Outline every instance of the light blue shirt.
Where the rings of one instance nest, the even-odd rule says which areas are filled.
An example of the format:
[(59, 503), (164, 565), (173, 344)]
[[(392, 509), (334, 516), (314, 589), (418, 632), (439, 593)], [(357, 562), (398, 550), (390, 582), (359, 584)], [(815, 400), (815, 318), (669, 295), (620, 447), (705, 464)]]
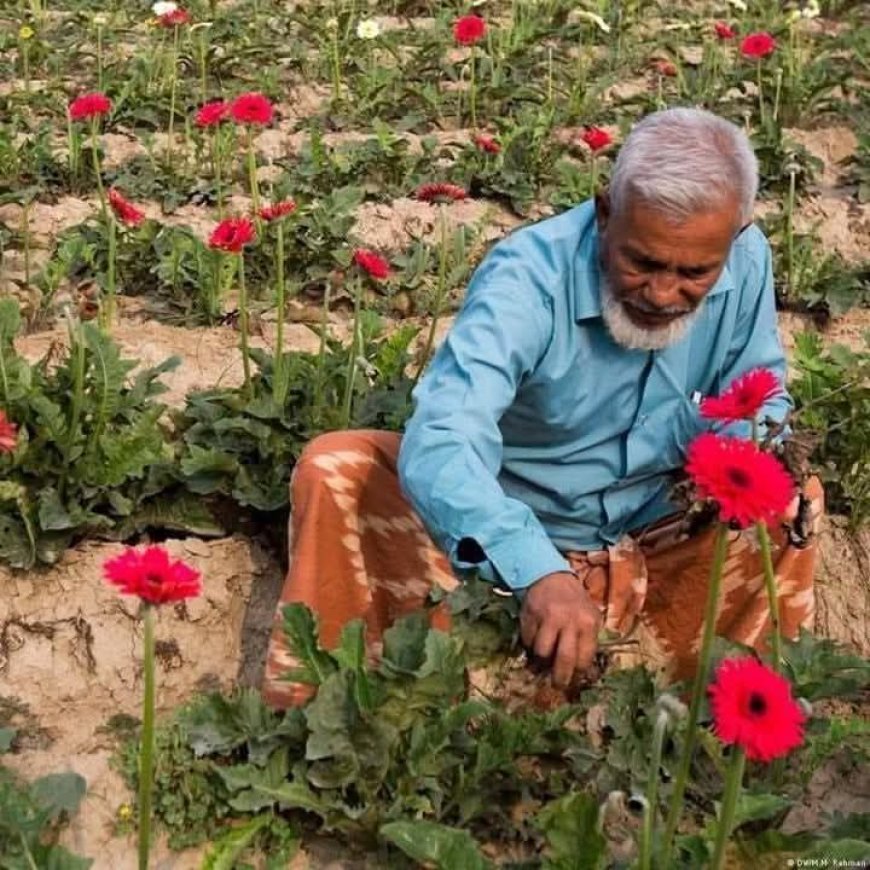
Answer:
[[(696, 320), (682, 340), (661, 351), (629, 350), (614, 343), (602, 319), (599, 292), (598, 236), (592, 200), (565, 213), (518, 230), (495, 246), (474, 273), (458, 317), (413, 394), (415, 406), (402, 441), (398, 465), (401, 487), (434, 539), (459, 572), (474, 567), (518, 592), (550, 572), (569, 570), (563, 551), (602, 549), (626, 534), (677, 510), (667, 496), (691, 440), (710, 425), (699, 416), (698, 397), (717, 394), (738, 375), (762, 365), (785, 377), (786, 362), (777, 331), (770, 248), (762, 232), (752, 225), (735, 239), (722, 274), (708, 293)], [(475, 567), (457, 555), (460, 540), (468, 538), (479, 544), (487, 561)], [(766, 404), (764, 413), (781, 422), (792, 403), (783, 393)]]

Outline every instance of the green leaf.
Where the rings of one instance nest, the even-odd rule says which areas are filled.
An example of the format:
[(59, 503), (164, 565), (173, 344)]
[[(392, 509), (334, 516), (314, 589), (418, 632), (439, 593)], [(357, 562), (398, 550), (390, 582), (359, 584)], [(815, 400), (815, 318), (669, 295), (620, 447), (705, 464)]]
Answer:
[(385, 631), (383, 638), (382, 667), (387, 672), (413, 674), (422, 665), (425, 658), (425, 648), (429, 627), (428, 619), (425, 613), (417, 612), (401, 618)]
[(344, 671), (332, 675), (320, 687), (315, 697), (304, 711), (310, 732), (306, 745), (306, 759), (315, 763), (308, 770), (308, 781), (318, 788), (338, 788), (354, 783), (363, 793), (367, 790), (372, 792), (381, 786), (389, 768), (393, 749), (398, 739), (398, 731), (381, 717), (360, 709), (356, 703), (355, 674)]
[(16, 729), (4, 727), (0, 728), (0, 753), (4, 753), (9, 751), (17, 733)]
[(116, 526), (115, 537), (121, 541), (147, 529), (160, 529), (178, 531), (204, 537), (219, 537), (227, 532), (216, 519), (209, 508), (207, 501), (191, 493), (172, 491), (149, 499), (139, 506), (131, 515), (126, 517)]
[(790, 800), (774, 794), (750, 794), (743, 792), (739, 796), (735, 812), (734, 826), (735, 830), (740, 826), (749, 822), (769, 819), (775, 816), (792, 805)]
[(39, 503), (38, 514), (40, 529), (47, 531), (59, 531), (74, 528), (78, 522), (72, 518), (62, 504), (57, 490), (52, 487), (46, 487), (39, 492), (38, 503)]
[(269, 824), (272, 817), (270, 814), (262, 814), (241, 825), (228, 829), (215, 841), (201, 864), (201, 870), (232, 870), (236, 865), (236, 861), (251, 844), (261, 830)]
[[(864, 841), (848, 839), (825, 841), (821, 842), (800, 857), (805, 861), (822, 860), (829, 862), (824, 866), (837, 866), (836, 861), (843, 861), (866, 862), (858, 866), (865, 866), (870, 857), (870, 844)], [(857, 866), (854, 864), (838, 866)]]
[(316, 620), (309, 608), (302, 604), (294, 603), (285, 606), (282, 611), (284, 632), (291, 654), (300, 660), (300, 665), (288, 672), (287, 678), (291, 680), (317, 686), (323, 684), (337, 669), (337, 665), (330, 655), (320, 649)]
[(396, 821), (382, 825), (379, 831), (380, 836), (397, 847), (410, 857), (420, 863), (433, 864), (440, 870), (486, 870), (495, 866), (482, 855), (475, 840), (467, 831), (424, 820)]
[(71, 815), (76, 812), (86, 792), (87, 786), (86, 780), (79, 774), (72, 772), (57, 774), (50, 774), (34, 781), (31, 786), (31, 792), (36, 800), (44, 807), (51, 811), (52, 818), (64, 813)]
[(549, 853), (543, 866), (549, 870), (595, 870), (602, 866), (606, 852), (606, 840), (598, 828), (599, 807), (593, 795), (583, 792), (577, 792), (548, 803), (541, 811), (536, 820), (536, 826), (545, 834), (549, 847)]

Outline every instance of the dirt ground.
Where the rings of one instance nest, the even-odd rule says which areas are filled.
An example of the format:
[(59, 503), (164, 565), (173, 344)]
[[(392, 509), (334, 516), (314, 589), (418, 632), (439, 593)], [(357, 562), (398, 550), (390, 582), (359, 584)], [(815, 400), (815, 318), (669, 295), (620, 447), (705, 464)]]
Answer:
[[(101, 730), (115, 714), (139, 715), (141, 626), (133, 601), (120, 597), (101, 580), (101, 562), (120, 551), (120, 545), (91, 542), (69, 551), (55, 568), (25, 573), (0, 572), (0, 722), (19, 729), (18, 751), (3, 760), (29, 778), (72, 769), (88, 780), (86, 801), (61, 838), (75, 852), (93, 857), (96, 870), (125, 870), (136, 866), (134, 836), (114, 834), (118, 809), (132, 798), (109, 764), (114, 739)], [(214, 541), (188, 539), (169, 542), (168, 547), (204, 572), (205, 595), (184, 605), (161, 610), (159, 624), (158, 706), (164, 714), (203, 690), (258, 682), (283, 571), (265, 547), (239, 536)], [(127, 354), (151, 366), (176, 353), (182, 364), (163, 378), (169, 389), (162, 400), (177, 407), (191, 389), (242, 383), (237, 334), (231, 327), (178, 328), (147, 319), (135, 300), (122, 300), (122, 318), (113, 333)], [(870, 530), (853, 536), (841, 518), (832, 518), (821, 539), (817, 583), (816, 630), (870, 656)], [(824, 174), (799, 211), (797, 230), (817, 229), (824, 251), (837, 251), (852, 263), (870, 258), (870, 205), (858, 205), (843, 184), (846, 165), (857, 145), (853, 131), (844, 126), (788, 133), (826, 163)], [(436, 228), (437, 208), (403, 197), (390, 205), (366, 203), (358, 210), (355, 232), (363, 244), (394, 254), (418, 237), (431, 238)], [(867, 772), (844, 771), (834, 765), (819, 771), (808, 792), (807, 805), (794, 811), (795, 826), (821, 807), (869, 812)], [(34, 203), (29, 216), (34, 270), (47, 258), (51, 238), (96, 211), (96, 202), (67, 196), (54, 203)], [(323, 98), (322, 88), (302, 88), (281, 107), (282, 123), (258, 137), (257, 148), (266, 161), (299, 152), (303, 136), (293, 131), (297, 121), (315, 110)], [(449, 223), (481, 226), (487, 242), (502, 237), (520, 222), (494, 203), (467, 201), (447, 208)], [(829, 324), (825, 340), (863, 348), (863, 334), (870, 326), (870, 310), (856, 310)], [(187, 225), (203, 237), (215, 222), (211, 210), (190, 205), (164, 218), (155, 204), (144, 205), (150, 218)], [(314, 314), (300, 304), (287, 327), (288, 348), (315, 351), (319, 340), (305, 324)], [(17, 346), (30, 360), (42, 356), (53, 343), (65, 343), (63, 323), (18, 339)], [(25, 305), (35, 305), (22, 285), (23, 261), (14, 251), (6, 251), (0, 292), (15, 293)], [(141, 145), (121, 130), (102, 136), (109, 167), (141, 154)], [(183, 870), (201, 866), (201, 849), (175, 854), (160, 846), (154, 865), (162, 870)], [(325, 843), (299, 858), (293, 866), (348, 867)], [(779, 320), (785, 346), (793, 347), (793, 333), (810, 325), (809, 319), (786, 313)], [(606, 98), (624, 99), (649, 86), (645, 79), (613, 86)], [(274, 341), (274, 322), (265, 317), (250, 343), (261, 347)], [(20, 223), (21, 207), (10, 204), (0, 207), (0, 220), (13, 227)], [(336, 311), (330, 321), (338, 335), (346, 331), (346, 320)], [(330, 134), (328, 142), (346, 141), (359, 134)], [(440, 341), (453, 319), (445, 317), (437, 332)], [(459, 142), (468, 131), (449, 131), (443, 135)]]

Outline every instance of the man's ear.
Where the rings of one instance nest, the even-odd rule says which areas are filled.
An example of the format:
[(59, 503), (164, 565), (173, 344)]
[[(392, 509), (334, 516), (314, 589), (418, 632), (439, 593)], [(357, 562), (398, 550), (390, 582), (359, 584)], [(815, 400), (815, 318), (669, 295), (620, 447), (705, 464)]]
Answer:
[(611, 206), (609, 193), (607, 189), (603, 189), (595, 193), (595, 207), (597, 227), (600, 234), (604, 232), (608, 224), (611, 214)]

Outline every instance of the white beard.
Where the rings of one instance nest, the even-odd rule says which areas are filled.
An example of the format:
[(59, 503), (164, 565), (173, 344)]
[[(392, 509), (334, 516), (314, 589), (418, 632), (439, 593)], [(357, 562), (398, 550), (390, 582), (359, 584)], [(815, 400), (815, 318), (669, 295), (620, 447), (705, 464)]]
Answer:
[(700, 314), (703, 302), (694, 310), (681, 316), (664, 326), (657, 328), (643, 328), (636, 325), (629, 317), (623, 305), (615, 296), (606, 275), (602, 270), (600, 278), (600, 294), (603, 318), (612, 337), (617, 344), (629, 349), (660, 350), (675, 344), (685, 336)]

